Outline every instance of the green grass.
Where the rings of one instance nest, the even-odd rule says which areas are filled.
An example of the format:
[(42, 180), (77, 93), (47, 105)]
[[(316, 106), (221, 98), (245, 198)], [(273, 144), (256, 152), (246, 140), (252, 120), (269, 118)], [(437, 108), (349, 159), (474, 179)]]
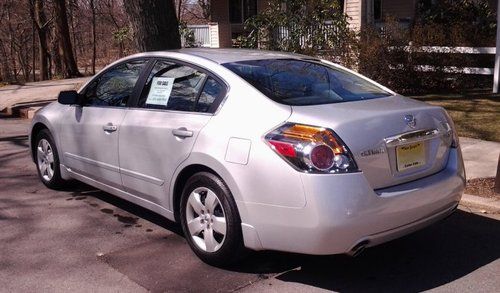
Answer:
[(500, 142), (500, 94), (492, 94), (486, 91), (476, 91), (472, 92), (459, 94), (442, 94), (419, 96), (411, 97), (430, 104), (444, 107), (448, 111), (454, 122), (459, 135), (460, 136), (480, 139), (484, 140)]

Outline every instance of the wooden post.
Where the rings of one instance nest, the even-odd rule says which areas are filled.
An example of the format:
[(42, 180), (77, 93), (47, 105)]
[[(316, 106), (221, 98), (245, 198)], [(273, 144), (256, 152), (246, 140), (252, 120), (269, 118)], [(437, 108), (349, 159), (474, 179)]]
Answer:
[(496, 175), (494, 189), (496, 193), (500, 193), (500, 155), (499, 153), (499, 157), (497, 165), (497, 173)]
[(497, 27), (496, 48), (496, 54), (495, 61), (494, 78), (493, 89), (493, 93), (499, 93), (500, 81), (500, 0), (498, 0), (497, 11)]

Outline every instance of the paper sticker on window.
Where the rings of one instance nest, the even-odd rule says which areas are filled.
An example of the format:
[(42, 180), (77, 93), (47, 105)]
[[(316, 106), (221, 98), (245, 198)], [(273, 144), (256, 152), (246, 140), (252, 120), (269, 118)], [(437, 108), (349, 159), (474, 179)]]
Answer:
[(146, 104), (153, 105), (167, 106), (169, 98), (173, 88), (174, 78), (164, 77), (154, 77), (152, 81), (151, 86), (146, 102)]

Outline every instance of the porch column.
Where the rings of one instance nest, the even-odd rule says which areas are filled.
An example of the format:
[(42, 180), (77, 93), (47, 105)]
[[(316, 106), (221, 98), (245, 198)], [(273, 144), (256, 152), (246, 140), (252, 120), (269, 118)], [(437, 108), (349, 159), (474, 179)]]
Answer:
[(497, 9), (497, 27), (496, 48), (495, 65), (494, 74), (493, 93), (499, 93), (499, 89), (500, 69), (500, 0), (498, 0)]
[(219, 38), (219, 46), (222, 48), (228, 48), (232, 47), (231, 32), (231, 26), (229, 18), (229, 0), (211, 0), (211, 20), (218, 23)]

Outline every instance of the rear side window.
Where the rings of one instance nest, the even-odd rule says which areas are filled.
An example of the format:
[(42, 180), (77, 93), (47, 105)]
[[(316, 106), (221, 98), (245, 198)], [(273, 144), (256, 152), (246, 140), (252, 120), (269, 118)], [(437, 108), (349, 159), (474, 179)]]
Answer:
[(125, 107), (131, 95), (142, 70), (147, 62), (146, 60), (137, 60), (120, 64), (110, 69), (91, 82), (87, 88), (84, 95), (85, 100), (84, 102), (86, 106), (102, 106)]
[(224, 95), (225, 89), (221, 84), (213, 78), (209, 77), (206, 82), (197, 103), (196, 108), (196, 112), (212, 112), (216, 110), (212, 107), (216, 100), (220, 98)]
[(173, 110), (178, 111), (201, 112), (210, 112), (214, 103), (220, 96), (224, 88), (214, 79), (208, 76), (208, 74), (189, 66), (168, 61), (158, 61), (152, 69), (140, 98), (138, 106), (143, 108)]
[(285, 59), (276, 59), (272, 60), (258, 60), (244, 61), (224, 64), (224, 66), (232, 71), (244, 79), (268, 97), (279, 103), (290, 105), (314, 105), (343, 102), (364, 100), (390, 96), (391, 94), (372, 83), (349, 72), (335, 67), (330, 67), (318, 62), (312, 61)]

